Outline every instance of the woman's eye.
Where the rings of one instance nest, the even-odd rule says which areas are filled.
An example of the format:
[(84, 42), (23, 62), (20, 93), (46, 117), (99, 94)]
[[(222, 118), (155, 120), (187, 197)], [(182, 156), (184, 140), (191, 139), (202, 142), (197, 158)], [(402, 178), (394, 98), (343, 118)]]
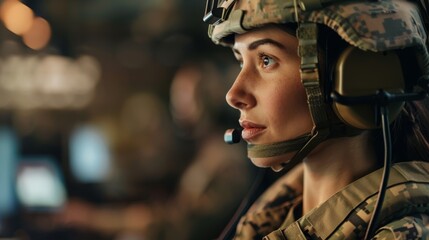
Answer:
[(269, 67), (275, 63), (274, 59), (268, 56), (264, 55), (261, 56), (262, 66), (265, 68)]

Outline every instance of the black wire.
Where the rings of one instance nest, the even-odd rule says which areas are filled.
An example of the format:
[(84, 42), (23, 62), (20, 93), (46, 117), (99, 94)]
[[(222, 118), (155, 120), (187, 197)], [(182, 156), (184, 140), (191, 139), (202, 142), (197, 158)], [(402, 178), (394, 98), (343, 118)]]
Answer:
[(370, 236), (372, 236), (377, 226), (378, 219), (381, 212), (383, 202), (385, 197), (385, 193), (388, 182), (390, 172), (392, 153), (391, 139), (390, 132), (388, 112), (387, 106), (380, 106), (381, 117), (382, 123), (382, 128), (384, 144), (384, 166), (382, 178), (379, 189), (379, 193), (373, 213), (367, 228), (364, 240), (368, 240)]

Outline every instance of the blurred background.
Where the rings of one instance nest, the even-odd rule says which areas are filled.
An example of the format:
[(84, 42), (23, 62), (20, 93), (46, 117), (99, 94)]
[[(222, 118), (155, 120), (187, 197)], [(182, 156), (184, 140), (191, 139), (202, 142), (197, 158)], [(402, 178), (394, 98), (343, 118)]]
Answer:
[(213, 45), (207, 37), (207, 26), (202, 22), (205, 0), (2, 0), (0, 7), (0, 239), (213, 239), (217, 237), (233, 215), (255, 178), (256, 171), (246, 158), (245, 144), (230, 146), (223, 143), (223, 130), (237, 125), (238, 115), (225, 104), (224, 96), (239, 69), (228, 49)]

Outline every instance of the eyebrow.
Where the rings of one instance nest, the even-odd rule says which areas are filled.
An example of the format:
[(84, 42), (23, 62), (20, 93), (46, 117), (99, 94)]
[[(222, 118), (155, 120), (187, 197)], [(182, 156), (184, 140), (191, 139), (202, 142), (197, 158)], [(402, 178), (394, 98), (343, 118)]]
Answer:
[(248, 50), (253, 50), (260, 46), (260, 45), (269, 44), (273, 45), (281, 49), (284, 49), (285, 47), (284, 45), (279, 42), (275, 41), (276, 40), (265, 38), (267, 39), (261, 39), (253, 42), (248, 46)]
[[(248, 50), (254, 50), (258, 48), (259, 46), (267, 44), (273, 45), (281, 49), (285, 49), (286, 47), (282, 44), (281, 43), (274, 40), (272, 39), (267, 38), (263, 39), (257, 40), (253, 42), (248, 45)], [(234, 48), (233, 47), (233, 51), (238, 54), (240, 54), (238, 50)]]

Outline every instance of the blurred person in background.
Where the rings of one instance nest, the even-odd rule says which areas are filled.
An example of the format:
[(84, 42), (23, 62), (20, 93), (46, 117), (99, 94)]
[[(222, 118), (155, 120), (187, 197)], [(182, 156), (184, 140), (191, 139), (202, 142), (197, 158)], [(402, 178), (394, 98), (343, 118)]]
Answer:
[(119, 119), (119, 128), (118, 136), (119, 142), (116, 147), (115, 151), (117, 155), (117, 167), (120, 169), (117, 176), (113, 176), (110, 180), (110, 184), (117, 184), (125, 180), (126, 182), (117, 186), (115, 191), (120, 191), (127, 188), (136, 195), (138, 199), (143, 199), (149, 201), (157, 201), (170, 198), (176, 187), (176, 183), (187, 163), (186, 162), (177, 160), (188, 156), (186, 153), (188, 149), (182, 147), (179, 141), (174, 135), (172, 124), (166, 101), (156, 94), (151, 92), (144, 92), (135, 94), (126, 100), (122, 109)]

